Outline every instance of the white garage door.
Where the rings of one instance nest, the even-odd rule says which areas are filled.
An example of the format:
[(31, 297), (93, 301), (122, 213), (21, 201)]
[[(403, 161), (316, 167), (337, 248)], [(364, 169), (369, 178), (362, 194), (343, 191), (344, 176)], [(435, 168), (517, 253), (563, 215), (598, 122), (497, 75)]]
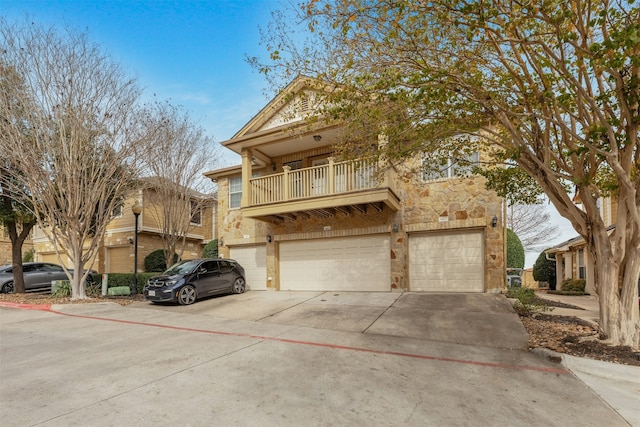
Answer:
[(323, 239), (280, 243), (280, 290), (341, 291), (390, 291), (390, 249), (388, 236), (362, 236), (358, 237)]
[(415, 235), (409, 236), (409, 285), (411, 291), (457, 292), (484, 292), (484, 264), (482, 231), (477, 231), (471, 232), (461, 232)]
[(266, 246), (246, 246), (244, 247), (234, 247), (230, 248), (230, 258), (238, 261), (245, 271), (246, 280), (248, 289), (253, 290), (266, 290), (267, 273), (266, 270)]

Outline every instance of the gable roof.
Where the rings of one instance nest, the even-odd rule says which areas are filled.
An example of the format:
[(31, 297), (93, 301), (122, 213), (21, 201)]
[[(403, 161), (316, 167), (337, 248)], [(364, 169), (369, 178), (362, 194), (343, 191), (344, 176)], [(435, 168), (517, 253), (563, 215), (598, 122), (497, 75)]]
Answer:
[(229, 140), (222, 143), (224, 145), (233, 140), (241, 138), (246, 135), (264, 130), (264, 126), (271, 120), (284, 110), (287, 106), (292, 104), (294, 96), (301, 92), (310, 85), (311, 79), (304, 76), (298, 76), (284, 88), (246, 124)]

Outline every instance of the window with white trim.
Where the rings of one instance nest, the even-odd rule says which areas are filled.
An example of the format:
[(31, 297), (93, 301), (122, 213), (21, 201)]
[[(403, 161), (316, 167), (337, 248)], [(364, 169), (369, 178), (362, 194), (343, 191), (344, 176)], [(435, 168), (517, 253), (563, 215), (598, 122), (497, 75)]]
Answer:
[(427, 155), (426, 154), (422, 161), (422, 177), (423, 181), (428, 181), (440, 179), (447, 179), (457, 177), (462, 177), (470, 175), (473, 167), (479, 163), (479, 152), (476, 152), (463, 156), (459, 159), (455, 159), (450, 157), (446, 160), (445, 164), (441, 165), (436, 169), (431, 164), (434, 160)]
[(229, 179), (229, 208), (240, 208), (241, 204), (242, 194), (242, 177), (234, 177)]

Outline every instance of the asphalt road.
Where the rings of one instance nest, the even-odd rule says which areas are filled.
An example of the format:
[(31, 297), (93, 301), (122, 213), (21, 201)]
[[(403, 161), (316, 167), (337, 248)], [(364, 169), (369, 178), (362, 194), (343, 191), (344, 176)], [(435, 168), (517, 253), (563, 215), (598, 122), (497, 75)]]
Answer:
[[(192, 307), (139, 305), (124, 307), (113, 304), (87, 304), (55, 306), (45, 311), (0, 307), (0, 425), (7, 426), (337, 426), (432, 426), (538, 426), (623, 426), (628, 424), (590, 389), (565, 368), (520, 348), (521, 330), (504, 340), (497, 334), (476, 337), (476, 342), (469, 342), (469, 331), (460, 332), (460, 338), (443, 340), (433, 329), (447, 328), (483, 330), (473, 322), (510, 322), (514, 315), (493, 296), (466, 301), (468, 316), (453, 316), (446, 298), (429, 308), (427, 303), (395, 294), (365, 294), (279, 293), (252, 293), (200, 301)], [(339, 321), (331, 320), (327, 312), (337, 313)]]

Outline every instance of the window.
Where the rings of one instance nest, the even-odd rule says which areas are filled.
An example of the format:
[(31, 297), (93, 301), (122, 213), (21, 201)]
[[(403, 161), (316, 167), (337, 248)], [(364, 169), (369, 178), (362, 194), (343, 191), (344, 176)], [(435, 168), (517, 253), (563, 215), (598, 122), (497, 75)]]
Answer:
[(118, 206), (117, 206), (113, 209), (111, 217), (114, 218), (119, 218), (123, 216), (123, 207), (124, 206), (120, 205)]
[(586, 268), (584, 260), (584, 249), (580, 249), (578, 252), (578, 278), (581, 279), (586, 279)]
[(242, 178), (240, 177), (229, 178), (229, 208), (238, 208), (241, 206), (242, 192)]
[(479, 163), (479, 152), (475, 152), (467, 155), (464, 155), (458, 159), (450, 157), (446, 160), (446, 162), (438, 167), (432, 164), (433, 160), (426, 156), (424, 157), (422, 162), (423, 170), (422, 177), (423, 181), (428, 181), (438, 179), (444, 179), (458, 177), (470, 176), (473, 166)]
[(190, 223), (196, 225), (201, 225), (201, 216), (202, 212), (200, 204), (196, 201), (191, 199), (190, 204), (190, 212), (191, 218)]

